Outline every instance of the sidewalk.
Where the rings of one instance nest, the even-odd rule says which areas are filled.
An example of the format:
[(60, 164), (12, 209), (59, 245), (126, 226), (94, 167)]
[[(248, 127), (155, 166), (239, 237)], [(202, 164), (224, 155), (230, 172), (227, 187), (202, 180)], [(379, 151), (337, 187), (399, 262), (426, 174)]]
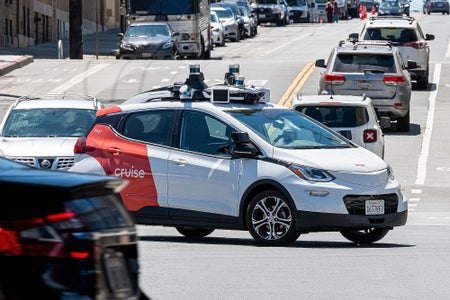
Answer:
[[(34, 59), (58, 59), (58, 52), (62, 59), (68, 59), (70, 54), (70, 45), (69, 40), (64, 40), (61, 44), (62, 51), (59, 52), (58, 42), (51, 42), (24, 48), (8, 48), (0, 47), (0, 77), (16, 69), (20, 68), (34, 61)], [(83, 59), (115, 59), (115, 53), (118, 51), (119, 39), (117, 35), (119, 33), (119, 29), (114, 29), (107, 31), (83, 36)]]

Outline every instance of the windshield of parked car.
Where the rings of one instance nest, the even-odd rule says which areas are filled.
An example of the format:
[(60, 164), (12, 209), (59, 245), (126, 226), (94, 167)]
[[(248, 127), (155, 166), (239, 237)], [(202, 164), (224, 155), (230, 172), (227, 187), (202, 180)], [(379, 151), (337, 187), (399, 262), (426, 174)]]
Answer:
[(153, 36), (166, 36), (170, 35), (169, 30), (167, 26), (163, 24), (159, 25), (160, 24), (156, 24), (154, 25), (145, 25), (133, 26), (129, 27), (125, 35), (127, 37), (134, 37)]
[(214, 10), (217, 14), (220, 20), (221, 19), (233, 19), (234, 17), (234, 16), (233, 12), (229, 9), (217, 9), (219, 10)]
[(306, 6), (306, 5), (305, 1), (299, 0), (288, 0), (286, 1), (289, 7), (290, 6)]
[(283, 109), (264, 109), (258, 110), (233, 111), (229, 113), (243, 123), (269, 143), (274, 146), (282, 148), (304, 149), (311, 148), (331, 148), (350, 147), (349, 142), (343, 139), (334, 132), (330, 130), (321, 124), (293, 110)]
[(96, 114), (96, 110), (80, 109), (56, 108), (41, 108), (39, 109), (20, 109), (12, 110), (6, 121), (2, 135), (5, 137), (69, 137), (86, 136), (95, 121)]

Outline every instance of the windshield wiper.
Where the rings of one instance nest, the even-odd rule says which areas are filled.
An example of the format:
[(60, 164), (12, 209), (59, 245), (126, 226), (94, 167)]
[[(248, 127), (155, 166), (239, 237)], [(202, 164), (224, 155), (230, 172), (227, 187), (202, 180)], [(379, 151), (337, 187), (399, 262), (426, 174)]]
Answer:
[(384, 74), (385, 72), (381, 70), (373, 69), (365, 69), (362, 71), (366, 74), (368, 73), (379, 74)]

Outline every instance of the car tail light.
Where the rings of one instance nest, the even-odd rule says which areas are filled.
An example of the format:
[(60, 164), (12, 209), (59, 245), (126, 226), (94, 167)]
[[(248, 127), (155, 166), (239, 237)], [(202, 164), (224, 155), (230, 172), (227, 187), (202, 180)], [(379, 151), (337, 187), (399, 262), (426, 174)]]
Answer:
[(384, 76), (384, 79), (383, 79), (386, 85), (399, 85), (397, 84), (401, 83), (405, 82), (405, 77), (403, 76)]
[(421, 41), (415, 41), (417, 42), (412, 42), (404, 43), (403, 46), (413, 47), (414, 48), (419, 49), (423, 49), (425, 46), (425, 42)]
[(343, 84), (345, 81), (345, 76), (340, 74), (325, 74), (324, 77), (324, 81), (328, 83), (337, 84)]
[(84, 230), (84, 226), (72, 211), (65, 211), (65, 212), (47, 215), (44, 217), (11, 222), (1, 228), (0, 235), (0, 241), (2, 241), (2, 246), (0, 249), (6, 255), (14, 256), (18, 255), (56, 257), (67, 257), (68, 254), (71, 257), (87, 257), (90, 253), (67, 253), (64, 244), (64, 237), (67, 232), (75, 232)]
[(376, 130), (370, 129), (363, 131), (363, 137), (364, 143), (373, 143), (377, 141), (377, 134)]
[(87, 141), (86, 137), (79, 137), (76, 142), (73, 150), (74, 154), (82, 154), (90, 152), (93, 152), (95, 149), (96, 148), (87, 146)]

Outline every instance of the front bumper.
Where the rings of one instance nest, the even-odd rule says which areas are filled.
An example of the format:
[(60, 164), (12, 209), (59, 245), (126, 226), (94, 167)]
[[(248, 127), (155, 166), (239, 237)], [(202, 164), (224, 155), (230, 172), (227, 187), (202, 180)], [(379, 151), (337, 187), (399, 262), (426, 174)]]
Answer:
[(406, 225), (408, 212), (406, 209), (405, 211), (383, 215), (371, 216), (362, 215), (340, 214), (326, 213), (302, 211), (298, 211), (296, 229), (303, 233), (325, 231), (338, 231), (344, 229), (359, 229), (382, 228)]

